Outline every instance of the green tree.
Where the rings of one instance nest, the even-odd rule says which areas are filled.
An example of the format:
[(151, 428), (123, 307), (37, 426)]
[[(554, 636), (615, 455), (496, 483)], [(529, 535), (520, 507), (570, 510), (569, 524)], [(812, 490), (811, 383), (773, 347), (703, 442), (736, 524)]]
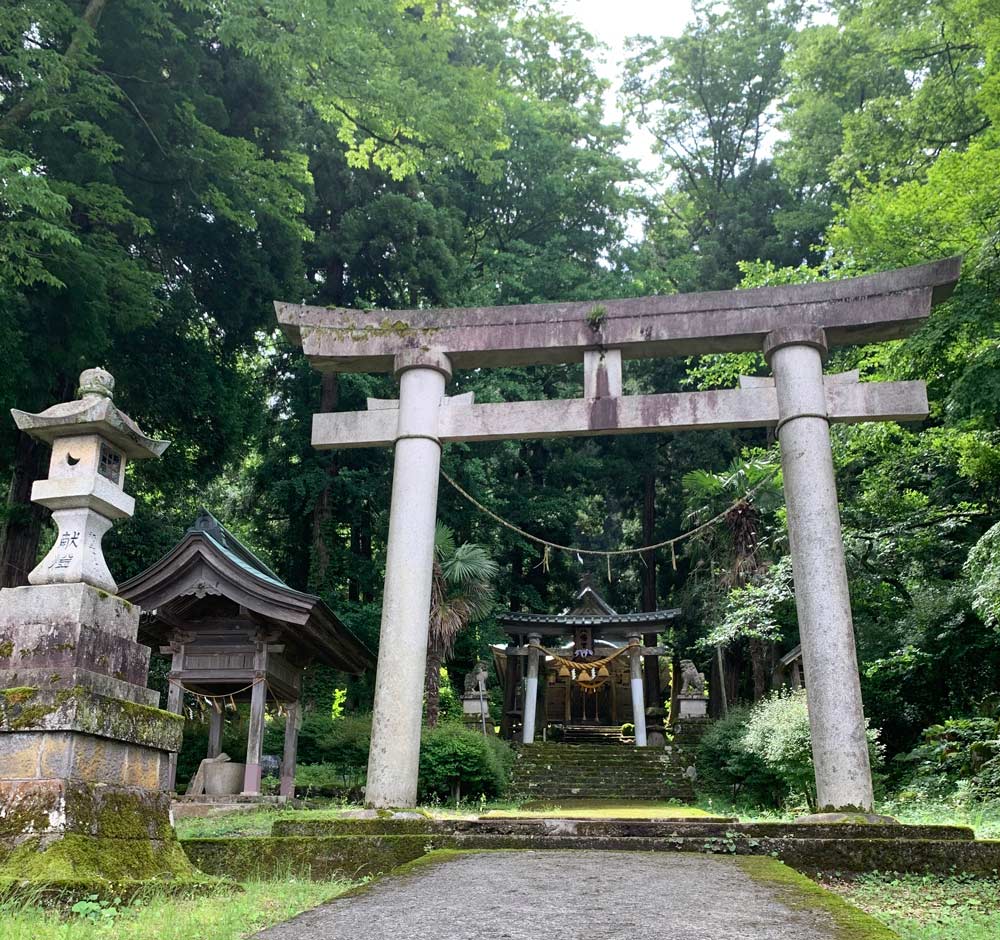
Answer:
[[(771, 564), (769, 553), (776, 536), (774, 514), (781, 504), (780, 480), (774, 462), (761, 456), (746, 460), (736, 460), (721, 474), (695, 469), (683, 475), (683, 488), (689, 524), (697, 527), (724, 512), (721, 523), (706, 528), (687, 542), (686, 550), (694, 562), (690, 576), (698, 586), (693, 589), (700, 595), (703, 613), (713, 619), (724, 616), (726, 602), (734, 591), (746, 591), (749, 585), (760, 580)], [(714, 637), (717, 647), (736, 639), (748, 639), (753, 680), (753, 697), (756, 702), (766, 693), (769, 677), (768, 663), (770, 648), (777, 636), (772, 619), (760, 617), (735, 618), (730, 616), (729, 629)], [(738, 692), (738, 676), (731, 676), (726, 699), (734, 701)]]
[(621, 94), (627, 112), (655, 135), (655, 152), (662, 158), (665, 187), (647, 231), (647, 251), (676, 291), (732, 288), (738, 281), (737, 261), (759, 258), (789, 265), (807, 257), (818, 231), (784, 231), (778, 224), (779, 210), (790, 212), (799, 196), (778, 176), (766, 155), (766, 140), (776, 118), (776, 104), (786, 86), (782, 63), (803, 8), (797, 0), (774, 4), (759, 0), (740, 0), (724, 4), (715, 0), (694, 2), (692, 20), (679, 37), (634, 39)]
[(471, 624), (486, 617), (493, 609), (495, 598), (494, 581), (499, 567), (482, 546), (474, 543), (456, 544), (454, 534), (448, 527), (438, 523), (435, 534), (435, 550), (428, 638), (425, 686), (426, 700), (426, 722), (429, 727), (435, 727), (438, 723), (441, 670), (452, 653), (457, 637)]

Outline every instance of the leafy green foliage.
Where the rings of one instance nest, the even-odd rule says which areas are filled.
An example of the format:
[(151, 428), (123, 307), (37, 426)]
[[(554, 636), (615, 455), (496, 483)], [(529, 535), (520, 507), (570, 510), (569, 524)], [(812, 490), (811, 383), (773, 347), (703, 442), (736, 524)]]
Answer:
[(738, 804), (773, 806), (781, 802), (782, 786), (777, 774), (765, 766), (756, 756), (749, 753), (743, 745), (750, 708), (732, 708), (726, 717), (715, 721), (700, 741), (697, 755), (698, 783), (700, 791), (724, 796)]
[(905, 755), (901, 755), (895, 759), (909, 770), (903, 789), (925, 797), (936, 798), (947, 797), (962, 785), (969, 786), (983, 798), (996, 798), (1000, 793), (996, 792), (998, 762), (996, 758), (1000, 755), (1000, 723), (994, 718), (963, 718), (949, 720), (926, 728), (917, 747)]
[(972, 595), (972, 607), (988, 627), (1000, 628), (1000, 522), (988, 530), (971, 550), (965, 564), (965, 572), (971, 580)]
[[(729, 798), (754, 805), (775, 806), (786, 804), (815, 808), (816, 802), (806, 690), (775, 692), (749, 709), (735, 709), (724, 719), (716, 722), (700, 741), (698, 755), (699, 785), (708, 792), (725, 793)], [(882, 754), (877, 731), (869, 729), (868, 734), (870, 754), (873, 768), (879, 767)]]
[(425, 730), (422, 736), (418, 785), (421, 799), (452, 799), (458, 791), (467, 798), (494, 797), (502, 795), (508, 784), (514, 753), (506, 743), (492, 736), (487, 736), (458, 724), (443, 724), (437, 728)]

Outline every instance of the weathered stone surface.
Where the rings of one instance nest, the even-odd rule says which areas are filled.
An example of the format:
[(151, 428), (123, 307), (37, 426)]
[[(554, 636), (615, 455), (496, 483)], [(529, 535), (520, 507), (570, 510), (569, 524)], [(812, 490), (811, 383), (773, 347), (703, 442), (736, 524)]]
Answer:
[(319, 368), (341, 371), (392, 371), (399, 349), (431, 346), (445, 350), (456, 369), (581, 361), (586, 349), (619, 348), (625, 358), (689, 355), (698, 353), (759, 350), (768, 332), (787, 325), (825, 327), (831, 345), (874, 342), (908, 335), (928, 317), (932, 304), (947, 296), (958, 279), (960, 259), (956, 258), (865, 277), (812, 284), (612, 300), (479, 308), (397, 311), (363, 311), (275, 303), (279, 325)]
[(148, 747), (162, 751), (175, 751), (179, 749), (183, 731), (183, 718), (160, 709), (99, 695), (86, 688), (77, 687), (56, 691), (25, 687), (0, 690), (0, 732), (55, 731), (71, 731)]
[(69, 584), (37, 585), (9, 588), (0, 591), (0, 656), (6, 643), (14, 640), (17, 631), (29, 626), (42, 626), (55, 630), (81, 625), (132, 641), (136, 639), (140, 615), (140, 609), (122, 598), (82, 583)]
[[(41, 440), (52, 442), (61, 437), (100, 434), (118, 447), (132, 460), (161, 455), (169, 447), (169, 442), (150, 439), (143, 434), (134, 421), (116, 407), (112, 399), (114, 380), (105, 370), (86, 370), (81, 375), (81, 398), (53, 406), (38, 415), (11, 409), (18, 428)], [(106, 382), (103, 391), (97, 392), (92, 383), (83, 381), (83, 376), (100, 371), (110, 379), (110, 386)]]
[(46, 670), (52, 675), (78, 668), (110, 676), (130, 684), (145, 686), (151, 649), (133, 640), (80, 624), (47, 624), (33, 623), (0, 631), (0, 652), (11, 650), (11, 656), (0, 658), (0, 669), (15, 674), (23, 668)]
[(15, 781), (65, 779), (139, 787), (154, 790), (165, 785), (168, 756), (166, 752), (135, 744), (66, 731), (44, 732), (21, 731), (0, 736), (0, 781)]
[[(507, 439), (540, 439), (556, 437), (633, 433), (668, 433), (700, 429), (729, 429), (743, 427), (775, 427), (779, 420), (777, 393), (773, 386), (742, 389), (626, 396), (614, 399), (572, 399), (459, 405), (447, 398), (442, 401), (437, 438), (443, 442), (480, 442)], [(826, 388), (827, 412), (833, 423), (856, 423), (868, 420), (920, 420), (928, 414), (927, 392), (922, 381), (863, 383), (828, 383)], [(312, 444), (319, 449), (339, 449), (391, 445), (397, 436), (398, 410), (379, 409), (365, 412), (318, 413), (313, 417)]]
[(29, 687), (53, 692), (57, 692), (76, 687), (81, 687), (104, 697), (119, 699), (154, 708), (159, 708), (160, 695), (158, 691), (84, 668), (63, 668), (57, 671), (38, 667), (12, 669), (0, 669), (0, 689)]
[(68, 833), (74, 833), (120, 839), (137, 839), (146, 838), (168, 840), (174, 838), (170, 820), (170, 796), (167, 792), (65, 779), (22, 783), (0, 783), (0, 838), (12, 845), (37, 836), (51, 837)]

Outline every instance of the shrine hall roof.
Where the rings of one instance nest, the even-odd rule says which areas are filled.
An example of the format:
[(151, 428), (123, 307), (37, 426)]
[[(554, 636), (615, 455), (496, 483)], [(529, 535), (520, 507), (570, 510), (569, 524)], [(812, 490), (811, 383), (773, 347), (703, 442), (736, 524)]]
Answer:
[(609, 631), (661, 626), (682, 615), (681, 609), (667, 609), (618, 614), (591, 585), (585, 584), (574, 598), (573, 606), (559, 614), (506, 611), (497, 618), (500, 626), (509, 631), (516, 632), (536, 631), (546, 635), (557, 635), (575, 627), (589, 627)]
[(682, 613), (681, 609), (664, 609), (653, 611), (606, 615), (560, 614), (552, 614), (521, 612), (508, 612), (497, 617), (501, 626), (530, 626), (544, 624), (550, 624), (562, 626), (612, 626), (649, 625), (667, 622), (676, 618)]
[(149, 568), (120, 586), (119, 595), (144, 608), (143, 632), (152, 635), (197, 626), (196, 602), (209, 595), (224, 597), (238, 606), (241, 617), (257, 624), (268, 624), (281, 629), (286, 642), (298, 645), (306, 656), (345, 672), (359, 673), (375, 663), (371, 652), (318, 596), (292, 589), (214, 516), (204, 509), (179, 543)]

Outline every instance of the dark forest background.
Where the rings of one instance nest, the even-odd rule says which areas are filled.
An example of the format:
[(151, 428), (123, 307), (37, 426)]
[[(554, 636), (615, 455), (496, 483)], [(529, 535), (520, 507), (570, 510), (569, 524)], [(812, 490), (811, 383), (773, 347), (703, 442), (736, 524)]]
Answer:
[[(696, 1), (694, 18), (678, 38), (636, 37), (616, 88), (623, 113), (652, 132), (660, 170), (647, 175), (617, 153), (627, 129), (608, 120), (595, 40), (550, 3), (515, 0), (399, 4), (358, 0), (23, 0), (0, 11), (0, 403), (34, 411), (73, 396), (80, 369), (102, 364), (118, 378), (118, 403), (151, 434), (174, 442), (163, 458), (130, 469), (137, 514), (107, 537), (109, 564), (120, 582), (158, 559), (206, 506), (292, 585), (318, 594), (375, 649), (390, 486), (388, 451), (315, 452), (308, 442), (313, 411), (362, 409), (365, 396), (394, 396), (389, 377), (316, 375), (275, 329), (273, 299), (362, 308), (485, 305), (712, 290), (853, 276), (959, 254), (965, 258), (959, 289), (910, 340), (835, 351), (830, 370), (860, 369), (864, 380), (924, 379), (932, 410), (924, 424), (835, 427), (835, 452), (866, 706), (891, 755), (910, 748), (930, 723), (996, 711), (1000, 680), (1000, 9), (993, 0)], [(797, 642), (778, 482), (744, 498), (778, 460), (764, 432), (686, 434), (448, 446), (444, 469), (504, 518), (556, 542), (610, 550), (667, 539), (733, 503), (741, 512), (677, 553), (594, 566), (599, 588), (618, 610), (681, 606), (685, 617), (667, 642), (708, 669), (724, 648), (731, 701), (759, 698), (770, 684), (770, 666)], [(498, 563), (498, 607), (557, 612), (569, 603), (584, 570), (577, 557), (557, 553), (546, 566), (538, 549), (474, 510), (443, 483), (440, 514), (460, 542), (481, 543)], [(48, 453), (6, 422), (0, 422), (0, 477), (10, 484), (0, 515), (0, 585), (20, 585), (53, 536), (43, 512), (28, 501), (31, 480), (44, 475)], [(634, 393), (734, 387), (739, 375), (766, 371), (757, 355), (628, 362), (625, 388)], [(458, 373), (450, 392), (474, 391), (479, 402), (580, 396), (581, 366)], [(498, 632), (489, 618), (460, 637), (451, 669), (464, 673)], [(351, 683), (348, 708), (369, 707), (370, 683)], [(318, 702), (339, 679), (314, 685)]]

